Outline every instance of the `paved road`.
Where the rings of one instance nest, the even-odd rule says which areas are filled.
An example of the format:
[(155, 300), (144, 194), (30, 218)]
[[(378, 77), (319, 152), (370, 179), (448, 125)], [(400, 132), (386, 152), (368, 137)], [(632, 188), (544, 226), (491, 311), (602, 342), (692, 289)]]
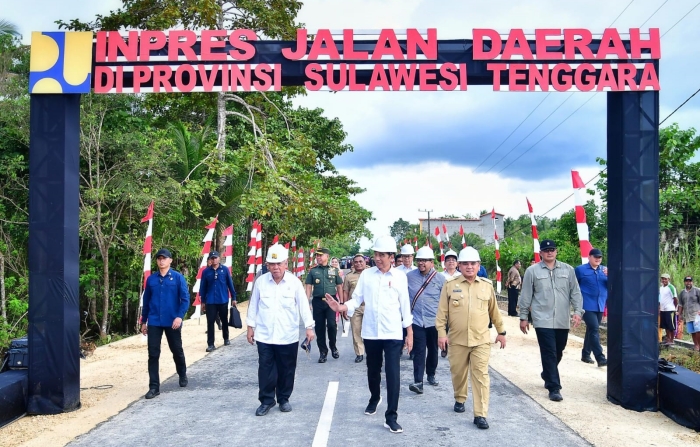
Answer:
[[(340, 360), (329, 358), (326, 364), (316, 363), (318, 352), (315, 345), (310, 360), (300, 349), (295, 388), (290, 401), (293, 407), (292, 413), (281, 413), (276, 405), (266, 417), (255, 417), (254, 412), (257, 407), (257, 351), (241, 336), (232, 341), (231, 347), (220, 348), (188, 368), (189, 384), (188, 388), (179, 388), (176, 375), (161, 385), (161, 395), (149, 402), (142, 398), (114, 417), (74, 441), (71, 446), (177, 445), (318, 446), (454, 446), (458, 445), (529, 446), (585, 446), (589, 444), (498, 373), (491, 371), (490, 430), (478, 430), (472, 423), (472, 401), (470, 395), (463, 415), (452, 412), (453, 396), (447, 359), (440, 359), (437, 375), (440, 385), (435, 387), (426, 386), (425, 394), (418, 396), (407, 390), (407, 386), (412, 380), (412, 362), (403, 356), (401, 368), (402, 385), (398, 420), (405, 430), (403, 434), (391, 434), (383, 425), (384, 401), (375, 416), (365, 416), (363, 412), (368, 400), (365, 363), (355, 365), (351, 337), (339, 337)], [(322, 415), (330, 382), (338, 382), (335, 405), (329, 400)], [(330, 415), (330, 430), (321, 431), (313, 444), (320, 419), (327, 420)], [(146, 364), (138, 377), (147, 383)], [(171, 361), (167, 353), (162, 360)], [(383, 400), (386, 395), (383, 385)]]

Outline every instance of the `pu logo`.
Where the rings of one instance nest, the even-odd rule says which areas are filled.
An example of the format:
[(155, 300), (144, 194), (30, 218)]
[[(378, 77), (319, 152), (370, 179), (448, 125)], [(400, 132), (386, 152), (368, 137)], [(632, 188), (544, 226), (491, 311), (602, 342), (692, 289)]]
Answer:
[(32, 94), (76, 94), (89, 93), (91, 86), (92, 54), (93, 32), (33, 32), (31, 43), (29, 91)]

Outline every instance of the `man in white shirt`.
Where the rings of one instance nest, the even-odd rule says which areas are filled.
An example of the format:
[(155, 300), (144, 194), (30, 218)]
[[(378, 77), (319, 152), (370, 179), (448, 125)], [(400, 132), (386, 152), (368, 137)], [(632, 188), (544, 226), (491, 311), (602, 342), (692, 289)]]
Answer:
[(445, 270), (441, 273), (445, 278), (447, 280), (461, 276), (461, 272), (457, 268), (457, 258), (458, 256), (456, 252), (450, 249), (445, 254)]
[(292, 410), (289, 399), (293, 390), (299, 340), (299, 319), (303, 321), (309, 344), (314, 338), (314, 322), (302, 283), (296, 276), (286, 271), (287, 267), (288, 250), (276, 243), (268, 251), (266, 260), (269, 271), (257, 280), (251, 296), (247, 314), (247, 339), (250, 344), (256, 343), (259, 356), (258, 378), (259, 382), (259, 399), (261, 404), (256, 411), (256, 416), (265, 416), (275, 404), (275, 396), (282, 412), (288, 412)]
[[(360, 275), (351, 299), (341, 305), (333, 300), (327, 300), (330, 307), (337, 312), (347, 312), (350, 316), (365, 302), (365, 306), (361, 332), (365, 347), (369, 390), (371, 394), (369, 402), (365, 410), (365, 415), (374, 415), (381, 400), (380, 388), (381, 380), (382, 354), (386, 360), (385, 370), (387, 391), (387, 408), (384, 426), (394, 433), (399, 433), (403, 431), (397, 420), (398, 401), (400, 390), (400, 357), (404, 344), (410, 353), (413, 343), (412, 320), (406, 275), (390, 267), (396, 248), (396, 244), (392, 236), (381, 236), (376, 239), (372, 248), (376, 266), (365, 270)], [(407, 334), (404, 342), (402, 328), (407, 328)]]
[(414, 255), (415, 253), (414, 248), (409, 244), (405, 244), (407, 245), (402, 246), (400, 252), (402, 265), (396, 268), (406, 274), (411, 271), (417, 269), (413, 264)]
[(675, 328), (674, 314), (678, 303), (676, 289), (670, 282), (670, 276), (667, 272), (661, 275), (661, 286), (659, 290), (660, 329), (665, 329), (666, 335), (664, 344), (669, 345), (673, 345)]

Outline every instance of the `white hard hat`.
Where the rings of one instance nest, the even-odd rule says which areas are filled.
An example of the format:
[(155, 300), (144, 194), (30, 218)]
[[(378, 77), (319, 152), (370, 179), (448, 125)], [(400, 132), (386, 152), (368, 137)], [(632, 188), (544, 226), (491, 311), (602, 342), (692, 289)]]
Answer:
[(413, 246), (409, 245), (411, 244), (406, 244), (401, 247), (400, 254), (403, 255), (413, 255), (415, 252)]
[(274, 244), (268, 249), (266, 257), (266, 263), (280, 263), (288, 259), (288, 250), (283, 246), (279, 244)]
[(458, 254), (454, 251), (450, 249), (445, 254), (445, 259), (446, 259), (451, 256), (455, 257), (456, 260), (458, 258)]
[(415, 256), (416, 259), (421, 259), (434, 260), (434, 253), (433, 251), (430, 247), (426, 246), (422, 246), (418, 251)]
[(372, 247), (373, 251), (385, 253), (396, 253), (396, 241), (392, 236), (386, 235), (384, 236), (380, 236), (376, 238)]
[(460, 251), (458, 258), (458, 262), (471, 262), (476, 261), (480, 262), (480, 257), (478, 251), (472, 247), (466, 247)]

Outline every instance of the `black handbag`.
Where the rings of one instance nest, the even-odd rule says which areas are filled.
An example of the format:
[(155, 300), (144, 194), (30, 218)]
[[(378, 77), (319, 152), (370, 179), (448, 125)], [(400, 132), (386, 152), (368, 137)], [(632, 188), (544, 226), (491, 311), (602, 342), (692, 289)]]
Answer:
[(235, 305), (233, 305), (230, 309), (230, 313), (229, 318), (228, 325), (238, 329), (242, 329), (242, 322), (240, 313)]

